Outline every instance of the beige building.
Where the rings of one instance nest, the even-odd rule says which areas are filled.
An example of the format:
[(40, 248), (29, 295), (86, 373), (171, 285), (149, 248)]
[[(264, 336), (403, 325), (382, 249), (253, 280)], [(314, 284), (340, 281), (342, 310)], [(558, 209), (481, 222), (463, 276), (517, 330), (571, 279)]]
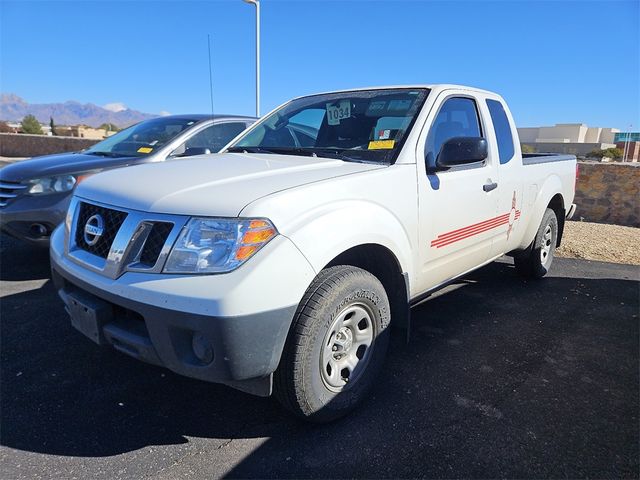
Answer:
[(96, 139), (100, 140), (115, 133), (115, 132), (102, 129), (98, 129), (83, 125), (76, 126), (55, 126), (56, 135), (60, 136), (81, 137), (79, 138)]
[(584, 156), (590, 152), (615, 147), (614, 139), (615, 135), (620, 130), (612, 128), (590, 127), (581, 123), (573, 124), (557, 124), (553, 126), (533, 127), (517, 128), (521, 144), (530, 146), (537, 152), (552, 152), (572, 154), (579, 156)]
[(614, 147), (614, 136), (620, 130), (612, 128), (590, 127), (584, 124), (578, 123), (573, 124), (558, 124), (551, 126), (520, 128), (517, 129), (522, 143), (576, 143), (609, 144), (606, 148)]

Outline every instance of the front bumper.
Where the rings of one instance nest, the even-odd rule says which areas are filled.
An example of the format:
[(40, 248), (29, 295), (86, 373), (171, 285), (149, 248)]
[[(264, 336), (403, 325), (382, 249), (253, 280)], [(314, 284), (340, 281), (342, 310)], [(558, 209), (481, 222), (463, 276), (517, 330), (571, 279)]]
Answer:
[[(51, 233), (59, 224), (63, 222), (72, 196), (72, 191), (64, 193), (38, 196), (22, 195), (13, 200), (6, 206), (0, 209), (0, 230), (16, 238), (37, 246), (48, 246)], [(44, 227), (43, 234), (37, 233), (36, 225)]]
[[(221, 275), (200, 275), (196, 276), (136, 273), (129, 272), (114, 280), (90, 271), (71, 261), (63, 254), (64, 232), (61, 227), (54, 232), (51, 243), (51, 260), (53, 281), (68, 310), (72, 310), (76, 298), (98, 310), (96, 343), (111, 345), (118, 350), (140, 360), (165, 367), (181, 375), (224, 384), (259, 395), (269, 395), (271, 391), (271, 374), (277, 368), (298, 302), (315, 274), (306, 260), (289, 240), (283, 237), (270, 243), (252, 259), (236, 271)], [(279, 272), (272, 271), (276, 257), (283, 262)]]

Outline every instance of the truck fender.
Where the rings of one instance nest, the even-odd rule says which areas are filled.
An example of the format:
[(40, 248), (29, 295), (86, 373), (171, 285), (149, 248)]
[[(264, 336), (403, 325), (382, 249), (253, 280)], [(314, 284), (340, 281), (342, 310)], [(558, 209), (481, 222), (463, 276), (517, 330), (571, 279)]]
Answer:
[[(554, 174), (546, 178), (543, 184), (538, 190), (529, 215), (529, 220), (527, 224), (520, 244), (518, 250), (526, 249), (533, 241), (540, 225), (543, 216), (553, 197), (558, 194), (562, 195), (562, 183), (560, 177)], [(564, 219), (558, 219), (560, 223)]]
[(354, 247), (369, 244), (375, 244), (385, 247), (395, 255), (401, 269), (401, 273), (408, 273), (409, 280), (413, 278), (412, 257), (412, 246), (410, 238), (401, 221), (392, 212), (380, 205), (362, 200), (341, 200), (320, 206), (282, 227), (280, 232), (291, 240), (308, 260), (317, 273), (340, 254)]

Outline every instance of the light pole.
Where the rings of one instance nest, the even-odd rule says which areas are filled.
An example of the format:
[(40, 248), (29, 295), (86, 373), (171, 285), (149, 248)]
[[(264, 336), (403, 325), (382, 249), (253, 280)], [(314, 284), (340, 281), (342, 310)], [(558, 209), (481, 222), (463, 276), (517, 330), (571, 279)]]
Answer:
[(244, 2), (255, 5), (256, 9), (256, 117), (260, 117), (260, 0), (243, 0)]
[(622, 161), (625, 162), (627, 161), (627, 157), (630, 152), (631, 146), (631, 136), (633, 128), (633, 124), (629, 125), (629, 131), (625, 136), (625, 140), (623, 153), (623, 157)]

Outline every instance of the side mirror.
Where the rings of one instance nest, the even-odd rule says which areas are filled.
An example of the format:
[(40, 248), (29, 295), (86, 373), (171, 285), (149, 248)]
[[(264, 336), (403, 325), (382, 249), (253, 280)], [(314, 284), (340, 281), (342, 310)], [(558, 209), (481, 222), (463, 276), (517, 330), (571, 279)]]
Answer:
[(488, 157), (488, 150), (487, 141), (481, 137), (453, 137), (443, 144), (436, 160), (436, 165), (437, 169), (447, 169), (454, 166), (470, 164), (480, 162), (484, 160)]
[(212, 154), (209, 148), (203, 147), (190, 147), (192, 148), (187, 148), (184, 153), (180, 156), (184, 157), (189, 156), (208, 154)]

